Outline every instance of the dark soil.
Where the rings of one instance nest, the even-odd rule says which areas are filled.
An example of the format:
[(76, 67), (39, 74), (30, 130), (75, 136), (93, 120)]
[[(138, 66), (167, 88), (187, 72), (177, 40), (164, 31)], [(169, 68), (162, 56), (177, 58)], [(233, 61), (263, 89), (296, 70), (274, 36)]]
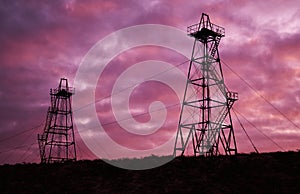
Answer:
[(92, 161), (79, 161), (70, 163), (42, 165), (40, 164), (28, 164), (6, 165), (0, 166), (0, 193), (144, 193), (233, 193), (300, 193), (300, 152), (277, 152), (275, 153), (240, 155), (228, 157), (229, 156), (223, 156), (207, 158), (199, 157), (187, 157), (177, 158), (170, 162), (160, 167), (152, 169), (135, 171), (121, 169), (110, 165), (100, 160)]

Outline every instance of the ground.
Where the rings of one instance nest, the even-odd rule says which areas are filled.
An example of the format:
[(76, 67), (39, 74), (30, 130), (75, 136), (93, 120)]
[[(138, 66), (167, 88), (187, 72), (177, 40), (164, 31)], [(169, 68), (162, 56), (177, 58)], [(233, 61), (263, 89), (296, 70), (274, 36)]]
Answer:
[(28, 164), (6, 165), (0, 166), (0, 192), (3, 193), (300, 193), (300, 152), (278, 152), (274, 153), (254, 154), (242, 154), (235, 156), (221, 156), (212, 158), (194, 157), (185, 157), (177, 158), (170, 162), (160, 167), (152, 169), (135, 171), (121, 169), (110, 165), (100, 160), (90, 161), (80, 161), (69, 163), (44, 165), (38, 164)]

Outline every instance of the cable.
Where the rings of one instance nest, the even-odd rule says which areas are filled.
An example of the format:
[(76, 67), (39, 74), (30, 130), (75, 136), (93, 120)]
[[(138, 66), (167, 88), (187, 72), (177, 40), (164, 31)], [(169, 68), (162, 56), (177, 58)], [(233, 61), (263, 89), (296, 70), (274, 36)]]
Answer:
[[(164, 109), (164, 108), (168, 109), (169, 108), (174, 107), (182, 103), (180, 102), (178, 103), (177, 103), (164, 107), (161, 108), (156, 110), (142, 113), (135, 115), (135, 117), (137, 117), (150, 113), (157, 112)], [(112, 124), (121, 122), (127, 120), (131, 119), (133, 117), (127, 117), (129, 118), (125, 118), (123, 119), (110, 122), (108, 122), (101, 125), (103, 126), (110, 125)], [(109, 158), (110, 156), (110, 154), (105, 151), (105, 149), (102, 149), (106, 154)], [(99, 126), (94, 126), (96, 127), (86, 128), (85, 130), (97, 128)], [(77, 148), (81, 148), (80, 147), (77, 143)], [(78, 130), (77, 130), (75, 134), (78, 133), (79, 133)], [(85, 152), (84, 152), (85, 154), (87, 153)]]
[[(100, 98), (97, 99), (93, 102), (87, 104), (75, 110), (73, 110), (73, 112), (77, 111), (85, 107), (100, 101), (110, 97), (114, 95), (116, 95), (130, 88), (137, 86), (137, 85), (142, 83), (143, 82), (139, 82), (123, 89), (113, 94)], [(25, 133), (29, 131), (33, 131), (43, 125), (44, 122), (43, 122), (38, 125), (29, 129), (2, 139), (1, 138), (0, 143), (16, 137)], [(187, 60), (171, 68), (165, 70), (154, 75), (149, 77), (148, 79), (150, 79), (157, 76), (172, 70), (175, 68), (180, 66), (184, 64), (190, 60)], [(1, 151), (0, 154), (11, 151), (19, 149), (28, 146), (18, 146), (11, 149), (5, 151)], [(131, 118), (125, 118), (127, 119), (122, 119), (121, 121), (114, 121), (116, 122), (120, 122), (124, 120), (127, 120)], [(107, 125), (114, 123), (114, 122), (111, 122), (109, 123), (104, 124)], [(143, 115), (148, 113), (143, 113), (139, 115), (136, 116), (138, 116)], [(28, 138), (26, 138), (25, 142), (26, 142)], [(31, 146), (35, 144), (34, 142)], [(28, 149), (25, 153), (27, 153)], [(9, 155), (8, 159), (10, 157)], [(7, 159), (6, 157), (5, 161)]]
[[(27, 149), (21, 156), (19, 160), (19, 161), (23, 161), (21, 160), (26, 161), (26, 159), (30, 156), (32, 155), (28, 155), (26, 154), (30, 151), (28, 150), (31, 150), (32, 146), (38, 143), (35, 142), (31, 144), (30, 144)], [(23, 157), (26, 156), (25, 158)], [(22, 159), (23, 158), (25, 159)]]
[[(1, 151), (0, 154), (2, 154), (8, 152), (17, 150), (28, 147), (29, 146), (31, 146), (31, 143), (30, 145), (26, 145), (18, 146), (12, 148), (4, 151)], [(7, 157), (3, 158), (4, 159), (0, 161), (0, 164), (4, 164), (7, 159), (9, 159), (13, 153), (14, 152), (10, 153)]]
[(29, 157), (32, 156), (33, 156), (31, 160), (30, 161), (29, 159), (30, 163), (37, 163), (37, 161), (39, 161), (40, 156), (38, 152), (32, 152), (36, 154), (31, 154), (27, 155), (24, 159), (25, 161), (28, 160)]
[(0, 144), (1, 143), (8, 140), (16, 137), (20, 135), (30, 131), (33, 130), (34, 130), (39, 127), (43, 125), (44, 122), (40, 123), (40, 124), (36, 126), (20, 132), (13, 135), (7, 137), (0, 140)]
[[(93, 102), (91, 102), (78, 108), (75, 110), (72, 111), (74, 112), (78, 111), (90, 105), (94, 104), (103, 100), (111, 97), (115, 95), (120, 94), (120, 93), (136, 86), (144, 82), (138, 82), (136, 83), (121, 90), (120, 90), (117, 92), (113, 94), (110, 94), (108, 95), (97, 99)], [(187, 60), (177, 65), (163, 71), (151, 76), (145, 79), (150, 79), (167, 72), (172, 70), (177, 67), (178, 67), (186, 63), (187, 62), (188, 62), (191, 60)]]
[(274, 105), (269, 101), (261, 94), (249, 83), (244, 79), (237, 73), (223, 60), (221, 60), (228, 68), (231, 71), (238, 77), (251, 89), (260, 97), (268, 104), (279, 113), (293, 125), (298, 129), (300, 130), (300, 127), (287, 116)]
[[(22, 155), (19, 159), (20, 160), (27, 154), (32, 146), (32, 145), (37, 144), (35, 140), (35, 142), (31, 144), (30, 145), (28, 148)], [(27, 141), (34, 133), (33, 132), (35, 131), (32, 131), (32, 132), (22, 144), (25, 144)]]
[[(24, 148), (31, 145), (31, 144), (27, 145), (24, 145), (13, 147), (7, 150), (1, 151), (0, 150), (0, 154), (8, 152), (15, 150), (22, 149), (20, 148)], [(37, 143), (32, 143), (35, 144)]]
[[(92, 159), (95, 159), (95, 155), (93, 155), (88, 151), (89, 152), (85, 152), (81, 146), (77, 143), (76, 145), (78, 149), (78, 150), (80, 153), (80, 155), (78, 159), (81, 160), (85, 159), (84, 158), (84, 156)], [(107, 154), (105, 155), (108, 155), (105, 151), (103, 151)]]
[(259, 152), (254, 144), (252, 140), (246, 131), (240, 120), (237, 115), (233, 108), (232, 109), (240, 125), (247, 137), (250, 142), (256, 153), (260, 153)]
[[(108, 95), (104, 97), (96, 99), (95, 102), (92, 102), (85, 105), (75, 110), (73, 110), (73, 112), (77, 111), (92, 104), (96, 102), (98, 102), (105, 99), (110, 97), (114, 95), (116, 95), (126, 90), (136, 86), (142, 83), (143, 82), (138, 82), (117, 92), (113, 94)], [(171, 68), (165, 70), (149, 77), (146, 79), (150, 79), (167, 72), (173, 70), (173, 69), (182, 65), (191, 60), (187, 60)], [(129, 117), (123, 119), (110, 122), (108, 122), (101, 125), (104, 126), (105, 126), (120, 122), (131, 119), (133, 117)], [(161, 108), (150, 112), (146, 112), (135, 115), (135, 117), (137, 117), (150, 113), (159, 111), (165, 108), (165, 107), (163, 107)], [(180, 101), (179, 103), (173, 104), (166, 107), (168, 109), (168, 108), (173, 107), (182, 103)], [(75, 134), (77, 134), (80, 132), (77, 130), (76, 129)], [(87, 128), (90, 129), (94, 129), (92, 128)], [(96, 128), (97, 126), (93, 127)], [(108, 153), (105, 154), (109, 155)]]
[(243, 115), (239, 112), (236, 110), (234, 111), (236, 112), (241, 116), (252, 126), (264, 136), (268, 139), (275, 145), (280, 149), (283, 151), (285, 151), (285, 149), (276, 142), (270, 137), (259, 129), (251, 122)]
[[(143, 116), (144, 115), (150, 113), (157, 112), (164, 109), (164, 108), (168, 109), (169, 108), (174, 107), (181, 104), (181, 102), (180, 102), (178, 103), (177, 103), (167, 106), (157, 109), (153, 111), (146, 112), (135, 115), (135, 117)], [(131, 119), (133, 117), (129, 117), (127, 118), (126, 118), (119, 120), (114, 121), (106, 123), (105, 123), (101, 126), (111, 125), (109, 124), (119, 123), (123, 121)]]
[[(143, 116), (143, 115), (155, 112), (157, 112), (164, 109), (165, 107), (166, 109), (174, 107), (183, 103), (179, 102), (168, 106), (167, 106), (157, 109), (153, 111), (145, 112), (135, 115), (135, 117)], [(103, 125), (101, 126), (105, 126), (113, 124), (118, 123), (131, 119), (133, 117), (128, 117), (123, 119), (122, 119), (109, 122), (101, 124)], [(99, 126), (94, 126), (96, 127), (86, 128), (86, 130), (89, 129), (93, 129), (98, 127)], [(78, 134), (78, 129), (77, 132)]]
[[(28, 147), (27, 146), (23, 146), (34, 133), (34, 130), (30, 130), (32, 131), (25, 139), (24, 137), (24, 141), (18, 145), (21, 145), (8, 150), (0, 152), (0, 154), (3, 153), (10, 151), (17, 150), (24, 147)], [(3, 163), (8, 159), (11, 157), (12, 153), (10, 155), (3, 160)], [(35, 143), (36, 142), (32, 143), (35, 144)], [(24, 152), (27, 153), (27, 152), (28, 151)], [(38, 128), (33, 128), (36, 129)], [(27, 131), (29, 131), (28, 129)], [(30, 145), (32, 145), (31, 143)]]

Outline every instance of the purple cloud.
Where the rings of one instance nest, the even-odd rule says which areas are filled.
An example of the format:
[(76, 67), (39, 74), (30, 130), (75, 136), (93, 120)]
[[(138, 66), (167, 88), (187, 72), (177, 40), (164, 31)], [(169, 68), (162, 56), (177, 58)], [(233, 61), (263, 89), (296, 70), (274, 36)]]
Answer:
[[(60, 77), (67, 77), (72, 84), (81, 60), (92, 46), (99, 40), (116, 30), (140, 24), (159, 24), (170, 25), (185, 30), (187, 26), (199, 22), (199, 18), (202, 12), (208, 13), (211, 17), (212, 22), (225, 27), (227, 36), (220, 41), (220, 56), (229, 66), (294, 123), (300, 126), (299, 118), (299, 75), (300, 27), (298, 19), (300, 13), (297, 9), (300, 4), (296, 1), (282, 1), (278, 0), (270, 2), (258, 1), (212, 1), (206, 2), (177, 0), (173, 1), (134, 1), (130, 0), (122, 1), (97, 1), (93, 0), (83, 1), (31, 1), (3, 1), (0, 6), (1, 26), (0, 38), (1, 42), (0, 55), (1, 62), (0, 69), (0, 163), (31, 162), (38, 162), (38, 149), (36, 143), (36, 133), (41, 132), (42, 127), (5, 140), (7, 138), (38, 125), (45, 120), (47, 108), (50, 104), (49, 89), (57, 86)], [(300, 133), (300, 129), (296, 127), (254, 92), (229, 69), (223, 64), (226, 85), (232, 90), (239, 92), (239, 100), (234, 107), (256, 126), (287, 150), (294, 150), (299, 148), (298, 137)], [(114, 82), (123, 71), (135, 63), (151, 59), (163, 60), (175, 65), (184, 61), (184, 57), (165, 49), (148, 47), (126, 51), (111, 62), (99, 80), (96, 92), (96, 99), (110, 94)], [(136, 87), (131, 99), (133, 117), (142, 112), (146, 115), (136, 119), (142, 122), (147, 121), (149, 116), (147, 112), (150, 101), (154, 99), (162, 100), (166, 105), (178, 102), (170, 89), (163, 88), (166, 87), (152, 82)], [(274, 151), (280, 149), (241, 118), (245, 127), (260, 151)], [(143, 144), (135, 143), (129, 138), (116, 137), (117, 141), (129, 146), (139, 145), (141, 149), (161, 143), (169, 136), (166, 131), (158, 138), (149, 138), (149, 142)], [(105, 122), (111, 122), (115, 119), (112, 113), (109, 100), (96, 102), (99, 119)], [(236, 134), (240, 152), (250, 152), (252, 148), (235, 119)], [(164, 126), (177, 129), (178, 107), (174, 107), (167, 115), (171, 120)], [(95, 158), (76, 133), (79, 148), (81, 152), (80, 158)], [(119, 126), (115, 124), (107, 125), (108, 130), (114, 135), (119, 133)], [(186, 74), (188, 64), (178, 67)], [(155, 93), (154, 86), (159, 88), (159, 92)]]

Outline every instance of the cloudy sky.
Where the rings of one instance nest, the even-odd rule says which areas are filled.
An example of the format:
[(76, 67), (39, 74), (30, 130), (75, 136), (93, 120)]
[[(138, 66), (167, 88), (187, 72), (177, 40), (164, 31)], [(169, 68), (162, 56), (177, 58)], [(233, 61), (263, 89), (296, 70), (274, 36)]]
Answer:
[[(56, 87), (61, 77), (67, 77), (72, 86), (83, 58), (96, 43), (115, 31), (128, 27), (145, 24), (159, 24), (171, 26), (186, 32), (186, 27), (199, 21), (202, 12), (209, 14), (212, 22), (226, 28), (226, 35), (221, 41), (219, 48), (221, 59), (227, 64), (223, 66), (226, 85), (232, 90), (239, 93), (239, 100), (233, 107), (240, 114), (239, 118), (259, 151), (263, 152), (289, 150), (297, 150), (300, 146), (300, 120), (300, 91), (299, 87), (300, 77), (300, 18), (299, 2), (295, 0), (285, 1), (281, 0), (263, 1), (224, 0), (200, 1), (172, 0), (138, 1), (130, 0), (108, 1), (104, 0), (26, 1), (14, 1), (2, 0), (0, 4), (0, 39), (1, 45), (0, 50), (0, 163), (39, 162), (39, 156), (36, 138), (37, 133), (41, 133), (46, 115), (47, 108), (50, 104), (49, 89)], [(176, 130), (180, 108), (177, 104), (180, 99), (171, 88), (156, 81), (149, 81), (133, 86), (130, 98), (130, 115), (136, 116), (136, 121), (142, 123), (149, 121), (148, 109), (152, 101), (160, 101), (168, 106), (165, 127), (146, 138), (134, 137), (127, 131), (122, 130), (122, 126), (117, 122), (111, 104), (112, 89), (119, 76), (133, 64), (148, 60), (165, 61), (175, 66), (187, 60), (183, 56), (168, 49), (151, 46), (145, 46), (127, 50), (115, 57), (105, 68), (98, 80), (95, 92), (96, 108), (99, 121), (103, 124), (105, 129), (117, 143), (129, 148), (142, 150), (164, 143)], [(241, 128), (235, 116), (233, 116), (236, 136), (239, 152), (252, 152), (253, 148)], [(96, 158), (83, 142), (76, 127), (76, 136), (79, 159)], [(185, 63), (177, 68), (186, 74), (189, 63)], [(167, 77), (172, 77), (172, 73), (165, 72)], [(83, 136), (90, 133), (87, 128)], [(132, 78), (131, 85), (137, 79)]]

